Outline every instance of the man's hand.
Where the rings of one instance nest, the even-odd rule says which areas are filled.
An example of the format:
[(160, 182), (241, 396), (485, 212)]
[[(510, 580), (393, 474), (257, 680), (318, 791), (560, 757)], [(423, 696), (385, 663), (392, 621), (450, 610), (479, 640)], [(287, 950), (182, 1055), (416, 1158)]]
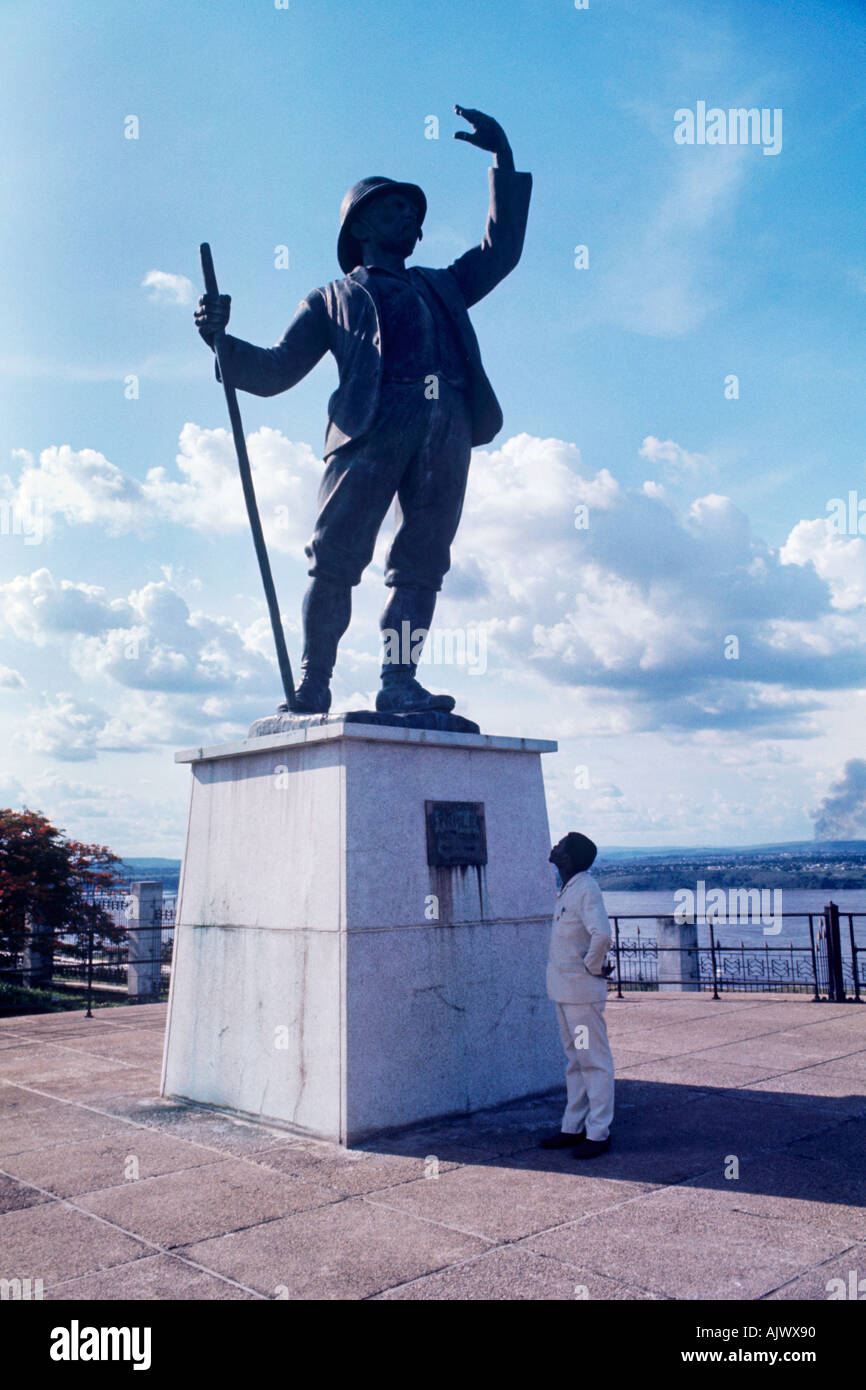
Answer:
[(455, 139), (469, 142), (482, 149), (492, 151), (494, 167), (513, 170), (514, 166), (512, 151), (504, 131), (496, 120), (480, 111), (455, 105), (454, 109), (457, 114), (467, 120), (473, 128), (473, 132), (461, 131), (455, 132)]
[(198, 306), (194, 314), (194, 319), (199, 332), (206, 343), (212, 347), (215, 336), (220, 330), (224, 330), (229, 321), (231, 297), (223, 294), (216, 296), (205, 294), (200, 297)]

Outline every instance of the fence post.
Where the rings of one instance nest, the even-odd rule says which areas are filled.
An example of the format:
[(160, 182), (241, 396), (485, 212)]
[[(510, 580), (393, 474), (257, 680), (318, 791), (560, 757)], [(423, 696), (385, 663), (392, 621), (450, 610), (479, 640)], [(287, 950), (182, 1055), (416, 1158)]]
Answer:
[(161, 970), (161, 930), (163, 887), (162, 881), (134, 881), (129, 884), (128, 922), (128, 999), (130, 1003), (156, 1002), (159, 998)]
[(835, 903), (829, 902), (825, 907), (824, 912), (827, 946), (828, 970), (828, 1001), (833, 1002), (846, 1002), (841, 950), (841, 940), (839, 924), (839, 909)]
[(820, 1002), (819, 978), (815, 942), (813, 920), (813, 914), (808, 914), (808, 921), (810, 940), (811, 959), (813, 975), (814, 989), (813, 1002)]
[(616, 967), (616, 971), (617, 999), (623, 1000), (621, 970), (619, 924), (618, 917), (614, 916), (613, 920), (614, 928), (615, 957)]
[(849, 912), (848, 917), (849, 936), (852, 966), (852, 970), (854, 987), (854, 1002), (858, 1003), (862, 1003), (860, 995), (860, 983), (858, 963), (858, 947), (856, 943), (853, 924), (853, 914)]
[(32, 914), (28, 912), (25, 918), (26, 943), (23, 954), (23, 968), (26, 985), (32, 988), (49, 987), (53, 978), (54, 929), (35, 920)]
[(656, 921), (657, 967), (658, 992), (688, 992), (700, 990), (697, 922), (678, 922), (675, 917), (658, 917)]

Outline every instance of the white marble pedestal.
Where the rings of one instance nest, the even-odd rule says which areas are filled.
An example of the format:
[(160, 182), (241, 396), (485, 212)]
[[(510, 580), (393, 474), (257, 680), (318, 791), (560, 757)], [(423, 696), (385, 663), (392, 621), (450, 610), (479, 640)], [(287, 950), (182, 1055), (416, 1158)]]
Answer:
[[(557, 748), (553, 742), (336, 723), (176, 754), (192, 771), (190, 814), (178, 904), (162, 1092), (348, 1145), (383, 1131), (547, 1091), (562, 1084), (564, 1059), (544, 981), (554, 887), (540, 754)], [(479, 802), (484, 806), (488, 862), (484, 869), (429, 866), (424, 803), (428, 801)]]

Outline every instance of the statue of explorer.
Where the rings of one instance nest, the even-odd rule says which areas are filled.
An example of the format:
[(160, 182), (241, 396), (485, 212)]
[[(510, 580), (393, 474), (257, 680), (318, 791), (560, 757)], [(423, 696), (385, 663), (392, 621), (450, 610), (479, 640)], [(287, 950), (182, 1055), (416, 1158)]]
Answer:
[[(455, 136), (493, 154), (485, 238), (443, 270), (404, 265), (421, 237), (427, 204), (421, 188), (379, 176), (365, 178), (348, 191), (342, 203), (337, 256), (345, 277), (310, 291), (278, 345), (263, 349), (227, 334), (223, 342), (233, 386), (260, 396), (276, 395), (299, 382), (330, 348), (339, 366), (339, 386), (331, 397), (315, 531), (306, 549), (311, 580), (303, 602), (304, 643), (296, 711), (305, 714), (325, 713), (331, 705), (330, 683), (339, 643), (351, 620), (351, 593), (372, 557), (378, 532), (396, 494), (401, 518), (387, 557), (385, 584), (391, 590), (380, 620), (383, 633), (412, 634), (412, 648), (387, 646), (375, 708), (392, 713), (454, 709), (454, 697), (430, 695), (415, 678), (416, 666), (450, 559), (450, 548), (460, 520), (472, 447), (490, 443), (503, 424), (501, 409), (485, 372), (467, 310), (484, 297), (517, 265), (522, 250), (532, 183), (531, 174), (515, 171), (509, 142), (497, 121), (478, 111), (454, 106), (473, 128)], [(202, 295), (194, 318), (202, 338), (212, 346), (215, 333), (229, 322), (230, 295)]]

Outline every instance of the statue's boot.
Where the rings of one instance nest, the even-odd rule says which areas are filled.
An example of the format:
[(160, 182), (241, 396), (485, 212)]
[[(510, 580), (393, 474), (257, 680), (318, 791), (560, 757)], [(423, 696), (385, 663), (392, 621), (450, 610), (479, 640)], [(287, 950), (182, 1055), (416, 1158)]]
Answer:
[(413, 668), (392, 667), (390, 672), (382, 677), (382, 687), (376, 695), (376, 710), (380, 712), (401, 713), (419, 712), (435, 710), (447, 712), (453, 710), (456, 703), (455, 698), (448, 695), (436, 695), (429, 692), (415, 679)]
[(303, 606), (304, 645), (301, 663), (302, 680), (295, 693), (295, 712), (299, 714), (326, 714), (331, 706), (330, 682), (335, 664), (339, 641), (348, 626), (351, 614), (351, 587), (314, 576), (307, 590)]
[(326, 713), (330, 708), (332, 696), (329, 686), (331, 673), (306, 666), (302, 665), (302, 680), (295, 693), (295, 714), (311, 714)]
[(457, 700), (449, 695), (435, 695), (425, 689), (415, 678), (417, 664), (432, 618), (437, 596), (435, 591), (414, 586), (394, 586), (381, 616), (381, 631), (398, 635), (398, 647), (402, 642), (403, 634), (408, 632), (411, 655), (404, 648), (399, 651), (399, 661), (385, 661), (381, 673), (382, 686), (376, 697), (376, 708), (378, 712), (405, 713), (437, 710), (447, 712), (454, 709)]

